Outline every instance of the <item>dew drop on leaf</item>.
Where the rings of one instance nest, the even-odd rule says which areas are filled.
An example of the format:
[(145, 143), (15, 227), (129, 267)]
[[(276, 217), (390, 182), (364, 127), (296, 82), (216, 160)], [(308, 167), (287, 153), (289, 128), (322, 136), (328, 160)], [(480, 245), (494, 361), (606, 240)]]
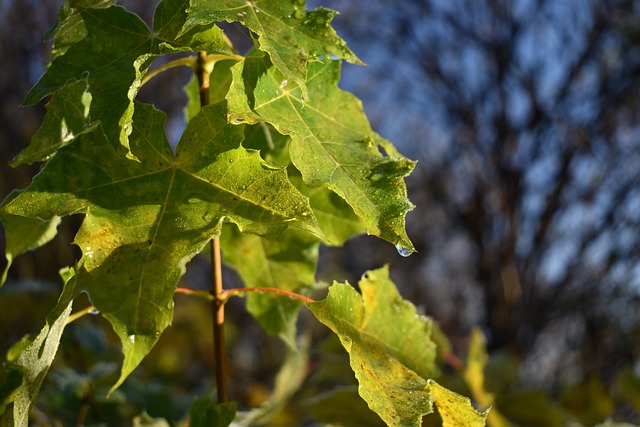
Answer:
[(94, 315), (95, 315), (99, 314), (99, 311), (97, 309), (93, 309), (89, 311), (89, 314)]
[(396, 249), (399, 254), (400, 255), (404, 257), (408, 257), (412, 254), (411, 250), (405, 247), (398, 245), (396, 245)]

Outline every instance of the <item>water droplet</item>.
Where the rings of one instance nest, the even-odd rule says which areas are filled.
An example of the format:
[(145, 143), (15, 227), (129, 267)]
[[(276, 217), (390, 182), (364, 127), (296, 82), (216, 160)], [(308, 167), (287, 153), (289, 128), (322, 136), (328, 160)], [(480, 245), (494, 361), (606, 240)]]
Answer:
[(135, 335), (131, 334), (133, 335), (129, 335), (128, 338), (130, 342), (135, 343)]
[(94, 315), (95, 315), (99, 314), (99, 311), (97, 309), (93, 309), (89, 311), (89, 314)]
[(287, 79), (283, 79), (285, 80), (282, 80), (279, 87), (282, 88), (283, 88), (288, 84), (288, 80)]
[(398, 245), (396, 245), (396, 249), (401, 256), (406, 257), (410, 256), (412, 252), (411, 250), (405, 247)]

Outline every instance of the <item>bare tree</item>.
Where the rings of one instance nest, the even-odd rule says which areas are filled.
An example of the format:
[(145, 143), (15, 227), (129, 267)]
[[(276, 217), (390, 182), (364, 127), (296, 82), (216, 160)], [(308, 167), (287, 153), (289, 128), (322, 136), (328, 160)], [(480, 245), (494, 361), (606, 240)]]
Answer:
[[(378, 73), (377, 80), (394, 84), (375, 86), (352, 70), (356, 78), (346, 83), (373, 107), (374, 125), (420, 161), (417, 177), (411, 180), (410, 195), (419, 208), (408, 219), (420, 254), (398, 264), (395, 272), (451, 335), (464, 334), (470, 325), (480, 323), (488, 330), (491, 347), (529, 355), (527, 367), (539, 381), (575, 379), (586, 373), (609, 374), (616, 364), (630, 364), (638, 350), (631, 337), (638, 329), (637, 307), (640, 281), (640, 118), (638, 112), (640, 89), (640, 11), (633, 1), (464, 0), (387, 2), (389, 1), (341, 3), (343, 29), (357, 53), (360, 39), (387, 47), (363, 57)], [(356, 267), (375, 260), (375, 248)]]

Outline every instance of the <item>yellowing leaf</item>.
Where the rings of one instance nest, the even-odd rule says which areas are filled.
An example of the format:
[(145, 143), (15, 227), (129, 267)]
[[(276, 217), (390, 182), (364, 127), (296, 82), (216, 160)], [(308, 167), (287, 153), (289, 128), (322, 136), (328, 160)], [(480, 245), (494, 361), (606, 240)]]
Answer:
[(368, 272), (359, 284), (363, 295), (358, 294), (349, 284), (334, 283), (326, 300), (309, 304), (309, 308), (319, 320), (335, 332), (350, 356), (350, 363), (359, 383), (359, 393), (369, 406), (374, 411), (390, 426), (419, 426), (423, 415), (432, 412), (431, 398), (427, 388), (427, 379), (438, 373), (435, 365), (436, 349), (430, 338), (431, 323), (429, 319), (417, 315), (414, 306), (401, 298), (388, 276), (388, 268)]
[(433, 396), (433, 400), (443, 421), (443, 427), (483, 427), (487, 416), (486, 412), (476, 411), (471, 404), (470, 400), (441, 386), (433, 380), (429, 380), (429, 390)]
[(488, 360), (488, 356), (486, 352), (486, 340), (479, 328), (473, 328), (471, 334), (465, 369), (463, 373), (463, 377), (473, 397), (481, 409), (487, 409), (487, 422), (492, 427), (511, 427), (514, 425), (500, 413), (497, 409), (492, 407), (495, 399), (494, 394), (486, 390), (485, 385), (485, 375), (484, 371)]

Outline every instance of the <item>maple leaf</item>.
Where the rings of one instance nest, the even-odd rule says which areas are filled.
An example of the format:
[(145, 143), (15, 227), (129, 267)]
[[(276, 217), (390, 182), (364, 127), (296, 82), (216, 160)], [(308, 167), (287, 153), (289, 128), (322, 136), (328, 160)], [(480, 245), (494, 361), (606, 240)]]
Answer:
[[(64, 46), (53, 60), (45, 73), (27, 95), (23, 104), (29, 105), (63, 88), (71, 81), (86, 80), (92, 97), (90, 112), (92, 121), (102, 123), (102, 130), (109, 141), (114, 144), (120, 144), (127, 149), (126, 156), (135, 159), (130, 150), (129, 142), (135, 105), (134, 100), (141, 85), (142, 79), (154, 60), (163, 52), (205, 50), (227, 53), (233, 52), (226, 43), (221, 29), (212, 24), (207, 28), (200, 28), (177, 38), (177, 30), (181, 27), (186, 16), (183, 9), (185, 0), (166, 0), (160, 3), (156, 11), (154, 26), (155, 34), (151, 33), (146, 24), (136, 15), (116, 6), (105, 8), (82, 8), (79, 12), (69, 16), (75, 26), (82, 29), (64, 30), (57, 38), (65, 41)], [(80, 36), (74, 33), (80, 30)]]
[(310, 75), (307, 84), (311, 98), (306, 103), (300, 100), (301, 89), (288, 81), (269, 61), (266, 56), (248, 58), (232, 67), (233, 81), (227, 97), (232, 121), (253, 123), (263, 120), (268, 122), (280, 132), (291, 137), (290, 156), (293, 164), (302, 174), (305, 184), (311, 187), (324, 186), (342, 197), (362, 220), (367, 233), (376, 235), (413, 253), (414, 248), (405, 231), (405, 217), (407, 212), (413, 208), (406, 195), (406, 188), (403, 178), (413, 170), (415, 164), (398, 153), (391, 144), (372, 131), (359, 101), (352, 95), (339, 89), (337, 85), (340, 72), (340, 61), (315, 62), (309, 65)]
[(435, 363), (436, 348), (430, 337), (430, 320), (416, 315), (415, 307), (401, 298), (388, 276), (388, 268), (369, 271), (359, 283), (362, 295), (348, 284), (336, 283), (329, 289), (329, 295), (325, 300), (308, 304), (314, 315), (337, 334), (350, 356), (350, 363), (359, 383), (359, 393), (372, 409), (390, 426), (408, 425), (418, 426), (423, 415), (432, 412), (431, 398), (427, 390), (427, 379), (438, 373)]
[(314, 315), (337, 334), (342, 344), (349, 354), (350, 364), (359, 382), (358, 393), (388, 426), (421, 426), (423, 416), (432, 412), (435, 403), (446, 427), (462, 426), (477, 427), (484, 426), (486, 413), (475, 410), (468, 399), (444, 388), (431, 379), (439, 373), (435, 364), (436, 347), (431, 338), (431, 319), (417, 315), (415, 307), (399, 295), (388, 274), (388, 267), (367, 272), (359, 283), (362, 295), (348, 284), (336, 283), (329, 288), (329, 294), (325, 300), (308, 304)]
[(275, 0), (265, 1), (255, 0), (251, 1), (241, 0), (192, 0), (182, 32), (187, 32), (197, 25), (203, 25), (218, 21), (240, 22), (257, 35), (257, 47), (268, 54), (272, 62), (285, 77), (297, 83), (306, 92), (307, 63), (321, 56), (341, 58), (357, 64), (363, 64), (336, 33), (330, 24), (337, 12), (322, 7), (307, 12), (304, 0)]
[(241, 148), (243, 127), (227, 125), (226, 104), (220, 103), (205, 108), (188, 124), (174, 156), (164, 134), (165, 115), (147, 104), (136, 105), (135, 126), (131, 135), (132, 149), (141, 162), (124, 161), (124, 147), (114, 147), (98, 132), (81, 135), (74, 143), (59, 150), (29, 187), (3, 207), (3, 213), (45, 219), (76, 213), (85, 213), (85, 219), (75, 241), (84, 253), (76, 278), (78, 288), (87, 291), (93, 304), (112, 324), (123, 344), (125, 356), (122, 375), (115, 387), (119, 385), (154, 345), (160, 334), (171, 322), (173, 310), (172, 299), (178, 279), (185, 272), (185, 265), (213, 237), (219, 234), (221, 222), (225, 220), (235, 223), (243, 232), (272, 235), (291, 228), (322, 236), (308, 201), (288, 180), (285, 170), (265, 163), (256, 152)]

